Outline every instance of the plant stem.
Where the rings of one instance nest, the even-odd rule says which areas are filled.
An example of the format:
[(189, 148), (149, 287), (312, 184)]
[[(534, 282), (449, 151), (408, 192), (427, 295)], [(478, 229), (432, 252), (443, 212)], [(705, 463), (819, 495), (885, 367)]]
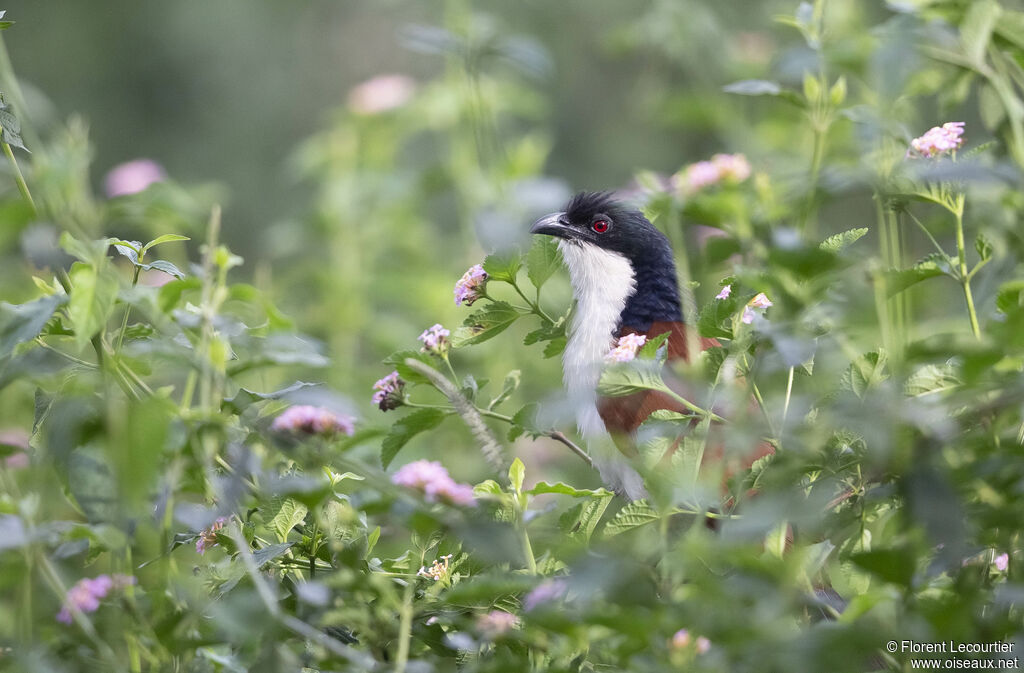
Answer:
[(956, 220), (956, 240), (958, 257), (959, 275), (964, 294), (973, 335), (978, 339), (982, 338), (970, 284), (970, 277), (968, 273), (966, 261), (966, 253), (963, 226), (963, 214), (964, 198), (961, 194), (957, 199), (954, 213)]
[[(116, 349), (119, 353), (120, 352), (127, 327), (132, 305), (127, 305), (119, 333)], [(141, 269), (141, 266), (135, 266), (132, 284), (134, 289), (137, 285)], [(142, 261), (140, 257), (139, 264)]]
[[(782, 428), (784, 429), (786, 424), (791, 398), (794, 375), (794, 367), (790, 367), (788, 373), (788, 377), (781, 424)], [(776, 438), (781, 440), (781, 436)]]
[(3, 147), (4, 152), (12, 166), (16, 183), (20, 192), (25, 200), (30, 205), (33, 216), (38, 215), (38, 210), (17, 161), (9, 144), (5, 142), (0, 142)]
[(395, 673), (404, 673), (407, 664), (410, 646), (413, 609), (412, 601), (413, 597), (413, 583), (407, 581), (403, 595), (403, 600), (400, 612), (400, 621), (398, 651), (396, 655)]
[(523, 515), (525, 512), (520, 511), (518, 518), (518, 526), (522, 551), (526, 562), (528, 572), (532, 575), (537, 575), (538, 573), (535, 557), (526, 527)]
[[(547, 321), (552, 323), (556, 322), (542, 310), (539, 305), (539, 301), (536, 302), (529, 299), (522, 291), (517, 284), (513, 280), (512, 285), (515, 290), (527, 303), (530, 308), (530, 311)], [(538, 298), (539, 296), (539, 289), (538, 291)]]

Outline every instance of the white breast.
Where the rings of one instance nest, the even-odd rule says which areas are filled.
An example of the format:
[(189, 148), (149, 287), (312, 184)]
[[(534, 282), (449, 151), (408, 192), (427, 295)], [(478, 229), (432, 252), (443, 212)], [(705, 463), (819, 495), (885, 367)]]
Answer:
[(569, 330), (567, 346), (563, 358), (564, 381), (570, 400), (576, 411), (577, 424), (584, 437), (592, 437), (604, 432), (604, 427), (596, 408), (596, 390), (603, 360), (613, 344), (613, 335), (627, 300), (635, 290), (635, 279), (632, 265), (624, 256), (585, 242), (562, 240), (559, 246), (568, 269), (577, 304)]

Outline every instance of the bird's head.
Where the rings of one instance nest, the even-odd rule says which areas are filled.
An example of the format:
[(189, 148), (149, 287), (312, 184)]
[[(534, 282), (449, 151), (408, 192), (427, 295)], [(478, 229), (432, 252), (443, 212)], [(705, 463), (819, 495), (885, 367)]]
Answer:
[(644, 330), (655, 321), (681, 321), (681, 313), (674, 258), (669, 240), (639, 211), (624, 205), (607, 192), (589, 193), (583, 192), (572, 198), (564, 210), (544, 216), (532, 224), (531, 233), (554, 236), (561, 239), (560, 247), (570, 272), (577, 301), (599, 306), (605, 304), (616, 306), (617, 327), (628, 326)]

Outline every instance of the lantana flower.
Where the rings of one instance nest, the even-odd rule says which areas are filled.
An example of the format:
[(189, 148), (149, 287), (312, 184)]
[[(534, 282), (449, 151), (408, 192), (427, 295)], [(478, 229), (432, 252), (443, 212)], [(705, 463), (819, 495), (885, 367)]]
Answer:
[(449, 345), (448, 338), (450, 335), (450, 331), (446, 329), (440, 324), (436, 324), (425, 330), (418, 338), (424, 345), (422, 351), (438, 355), (443, 355), (447, 350)]
[(723, 300), (728, 299), (731, 293), (731, 284), (722, 287), (720, 291), (714, 298), (718, 300)]
[(142, 158), (120, 164), (110, 170), (105, 177), (105, 190), (108, 197), (113, 198), (142, 192), (152, 184), (166, 180), (167, 175), (163, 168), (154, 160)]
[(708, 161), (701, 161), (690, 165), (683, 169), (675, 178), (678, 187), (683, 194), (692, 194), (706, 188), (722, 182), (734, 184), (742, 182), (749, 178), (751, 171), (750, 165), (744, 154), (716, 154)]
[(134, 585), (138, 580), (133, 576), (118, 574), (111, 575), (103, 574), (93, 578), (85, 578), (81, 580), (68, 590), (63, 606), (55, 619), (66, 624), (72, 624), (72, 610), (76, 609), (81, 612), (94, 612), (98, 609), (101, 600), (107, 596), (112, 590), (118, 590), (130, 585)]
[(455, 505), (470, 506), (476, 505), (472, 486), (455, 482), (441, 463), (436, 461), (420, 460), (402, 466), (392, 477), (392, 482), (397, 485), (413, 488), (422, 491), (429, 502), (445, 501)]
[(964, 122), (949, 122), (940, 127), (934, 127), (921, 136), (911, 141), (911, 147), (907, 153), (907, 157), (936, 157), (959, 148), (963, 144)]
[(218, 517), (209, 527), (201, 531), (196, 541), (196, 551), (202, 556), (208, 548), (218, 545), (217, 536), (217, 532), (221, 530), (227, 523), (228, 519), (225, 517)]
[(618, 339), (617, 343), (604, 358), (608, 362), (629, 362), (634, 360), (639, 350), (646, 343), (646, 336), (637, 334), (626, 334)]
[(748, 303), (745, 307), (740, 320), (745, 324), (751, 324), (754, 320), (756, 310), (762, 311), (774, 305), (763, 292), (758, 294), (752, 299)]
[(354, 418), (347, 416), (340, 416), (324, 408), (307, 405), (297, 405), (288, 408), (273, 421), (271, 427), (273, 431), (326, 435), (341, 433), (351, 436), (354, 431)]
[(472, 304), (483, 295), (488, 277), (481, 264), (476, 264), (468, 269), (454, 287), (454, 298), (456, 306), (464, 304), (468, 306)]
[(489, 639), (494, 639), (519, 626), (519, 620), (516, 616), (502, 610), (494, 610), (478, 616), (476, 623), (476, 629)]
[(710, 649), (711, 643), (705, 636), (699, 636), (694, 640), (687, 629), (681, 629), (673, 635), (670, 641), (671, 648), (675, 650), (684, 650), (693, 645), (698, 654), (704, 654)]
[(403, 391), (405, 383), (399, 376), (398, 371), (394, 371), (376, 382), (373, 387), (374, 391), (372, 398), (373, 403), (377, 405), (381, 411), (387, 411), (401, 406), (403, 399)]
[(425, 567), (421, 567), (417, 573), (417, 576), (429, 578), (435, 581), (448, 581), (450, 570), (450, 562), (453, 556), (452, 554), (448, 554), (434, 561), (430, 568)]
[(1005, 572), (1008, 568), (1009, 564), (1009, 553), (1004, 553), (995, 557), (993, 562), (996, 569), (1001, 572)]
[(416, 84), (414, 80), (408, 76), (391, 74), (374, 77), (354, 87), (349, 91), (347, 102), (350, 109), (354, 112), (361, 115), (375, 115), (401, 107), (409, 101), (415, 92)]

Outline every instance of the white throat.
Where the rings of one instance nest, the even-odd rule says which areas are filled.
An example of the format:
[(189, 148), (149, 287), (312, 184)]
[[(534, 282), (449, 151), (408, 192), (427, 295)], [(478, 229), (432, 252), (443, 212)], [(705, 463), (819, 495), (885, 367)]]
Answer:
[(584, 437), (592, 437), (605, 431), (596, 407), (596, 390), (604, 357), (613, 345), (613, 336), (628, 298), (634, 293), (636, 284), (632, 264), (623, 256), (586, 242), (561, 240), (558, 245), (568, 270), (576, 301), (576, 309), (569, 327), (567, 346), (563, 356), (564, 382), (571, 402), (575, 407), (578, 426)]

